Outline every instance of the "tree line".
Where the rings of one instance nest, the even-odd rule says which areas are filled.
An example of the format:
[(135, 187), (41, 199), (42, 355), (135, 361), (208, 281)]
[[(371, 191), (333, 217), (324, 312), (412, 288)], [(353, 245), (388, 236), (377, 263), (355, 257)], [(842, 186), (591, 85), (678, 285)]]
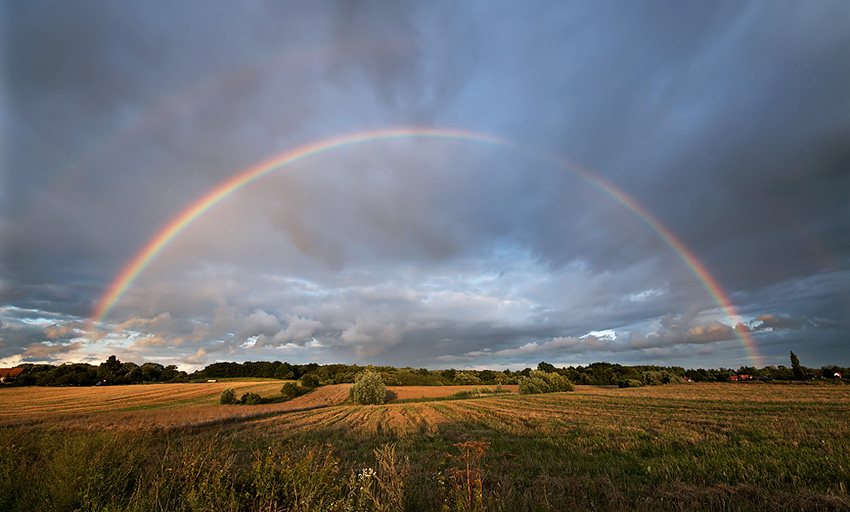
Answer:
[(277, 361), (217, 362), (190, 373), (180, 370), (174, 365), (165, 366), (150, 362), (139, 365), (132, 362), (122, 362), (113, 355), (97, 366), (86, 363), (71, 363), (59, 365), (39, 364), (19, 364), (24, 370), (11, 385), (66, 386), (80, 386), (202, 381), (225, 378), (258, 378), (288, 380), (307, 379), (322, 384), (354, 383), (356, 375), (365, 370), (376, 372), (387, 386), (496, 385), (518, 384), (523, 377), (529, 378), (534, 370), (561, 375), (573, 383), (583, 385), (619, 385), (623, 387), (681, 382), (687, 379), (698, 382), (726, 381), (732, 375), (747, 375), (754, 380), (772, 380), (785, 381), (818, 378), (832, 378), (836, 372), (846, 377), (850, 376), (848, 368), (828, 366), (817, 369), (802, 366), (792, 351), (791, 367), (773, 365), (760, 368), (745, 366), (736, 369), (686, 369), (676, 366), (639, 365), (631, 366), (603, 362), (558, 368), (548, 362), (540, 362), (537, 367), (520, 370), (458, 370), (454, 369), (432, 370), (421, 368), (343, 364), (293, 364)]

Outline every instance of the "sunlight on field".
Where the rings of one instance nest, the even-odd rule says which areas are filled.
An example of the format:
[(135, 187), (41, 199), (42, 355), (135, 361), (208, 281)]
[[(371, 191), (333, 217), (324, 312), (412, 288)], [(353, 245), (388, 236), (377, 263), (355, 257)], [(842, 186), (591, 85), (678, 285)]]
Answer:
[(219, 406), (219, 395), (225, 388), (233, 388), (238, 396), (246, 392), (253, 392), (265, 396), (277, 395), (284, 381), (241, 381), (187, 384), (166, 384), (72, 388), (12, 388), (0, 391), (0, 408), (11, 413), (0, 418), (0, 425), (33, 424), (55, 425), (70, 429), (93, 430), (164, 430), (212, 425), (261, 417), (283, 411), (314, 408), (342, 403), (348, 396), (348, 385), (326, 386), (288, 402), (253, 406)]
[[(487, 510), (554, 510), (577, 509), (626, 510), (848, 509), (850, 480), (850, 421), (850, 392), (842, 385), (689, 384), (620, 389), (600, 386), (578, 386), (575, 392), (532, 395), (505, 394), (464, 399), (447, 399), (458, 387), (391, 387), (396, 402), (366, 406), (347, 404), (349, 384), (323, 386), (288, 402), (259, 405), (218, 405), (218, 392), (228, 387), (270, 395), (278, 394), (282, 381), (231, 382), (87, 388), (19, 388), (0, 391), (2, 446), (33, 479), (39, 492), (52, 487), (37, 475), (74, 474), (72, 480), (90, 481), (92, 474), (111, 475), (114, 461), (131, 460), (140, 488), (156, 484), (176, 502), (196, 492), (196, 465), (219, 477), (214, 501), (224, 508), (232, 497), (230, 489), (250, 489), (272, 477), (261, 472), (283, 460), (310, 482), (314, 471), (324, 471), (327, 497), (351, 491), (355, 476), (375, 466), (377, 451), (395, 449), (401, 469), (409, 475), (403, 484), (410, 509), (441, 510), (441, 501), (452, 495), (435, 484), (451, 484), (444, 477), (460, 446), (477, 447), (487, 470), (479, 489)], [(154, 475), (165, 465), (185, 475), (178, 481)], [(10, 473), (0, 486), (28, 493)], [(80, 451), (91, 451), (86, 471), (76, 469)], [(112, 458), (97, 455), (108, 448), (117, 454)], [(301, 466), (303, 456), (321, 466)], [(284, 472), (273, 474), (274, 481), (287, 479)], [(248, 504), (238, 510), (261, 510)], [(137, 511), (150, 506), (139, 502)]]
[(235, 389), (238, 393), (251, 391), (262, 395), (276, 393), (282, 385), (282, 381), (237, 381), (229, 382), (135, 385), (129, 386), (63, 387), (31, 387), (11, 388), (0, 391), (0, 407), (7, 411), (14, 411), (16, 416), (41, 415), (55, 413), (95, 413), (109, 411), (123, 411), (148, 408), (172, 408), (190, 406), (218, 404), (220, 392), (229, 387)]

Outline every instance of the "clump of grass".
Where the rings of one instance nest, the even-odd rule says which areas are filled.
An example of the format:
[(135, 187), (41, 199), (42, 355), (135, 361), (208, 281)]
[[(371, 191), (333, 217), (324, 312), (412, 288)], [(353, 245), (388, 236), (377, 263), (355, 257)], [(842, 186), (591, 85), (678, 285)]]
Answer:
[(367, 466), (352, 474), (348, 481), (347, 509), (352, 510), (396, 511), (405, 509), (405, 495), (410, 468), (409, 459), (397, 456), (395, 443), (389, 443), (374, 450), (377, 470)]
[(286, 510), (301, 511), (324, 510), (339, 510), (345, 494), (343, 481), (339, 476), (339, 460), (332, 455), (326, 446), (297, 449), (286, 443), (273, 443), (261, 450), (255, 450), (249, 486), (251, 498), (249, 506), (249, 510)]

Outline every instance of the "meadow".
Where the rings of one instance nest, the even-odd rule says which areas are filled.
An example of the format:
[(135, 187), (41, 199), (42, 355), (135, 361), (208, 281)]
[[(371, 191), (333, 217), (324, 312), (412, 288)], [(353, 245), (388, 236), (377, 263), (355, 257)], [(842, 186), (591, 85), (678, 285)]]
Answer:
[(709, 383), (623, 388), (578, 386), (576, 392), (532, 395), (505, 394), (447, 401), (446, 397), (465, 387), (389, 387), (390, 403), (376, 407), (346, 404), (348, 384), (325, 386), (289, 402), (249, 406), (217, 406), (218, 393), (227, 386), (266, 395), (277, 393), (281, 380), (88, 388), (17, 388), (0, 390), (0, 444), (6, 459), (0, 469), (0, 510), (734, 510), (850, 510), (850, 387), (824, 384)]

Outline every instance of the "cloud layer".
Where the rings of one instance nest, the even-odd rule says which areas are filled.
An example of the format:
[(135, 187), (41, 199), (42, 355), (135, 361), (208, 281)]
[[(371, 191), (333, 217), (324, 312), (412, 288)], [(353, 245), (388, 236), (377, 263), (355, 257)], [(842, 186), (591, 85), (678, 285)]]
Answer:
[[(848, 12), (842, 1), (777, 6), (725, 2), (702, 5), (655, 3), (570, 6), (558, 2), (527, 5), (344, 2), (309, 5), (138, 3), (90, 2), (5, 3), (0, 9), (2, 32), (0, 245), (0, 358), (2, 362), (93, 360), (118, 352), (128, 359), (199, 365), (219, 360), (357, 361), (422, 366), (523, 366), (544, 359), (571, 365), (601, 360), (706, 366), (785, 363), (790, 348), (816, 365), (850, 357), (845, 340), (850, 318), (850, 204), (850, 82)], [(128, 261), (175, 215), (236, 172), (294, 148), (342, 134), (396, 126), (453, 127), (495, 135), (581, 165), (646, 209), (704, 264), (735, 306), (738, 316), (730, 319), (678, 253), (622, 201), (569, 170), (507, 148), (447, 140), (400, 140), (366, 143), (308, 158), (244, 187), (197, 220), (152, 260), (96, 333), (86, 333), (86, 320), (100, 296)], [(744, 331), (755, 341), (757, 360), (739, 339)]]

